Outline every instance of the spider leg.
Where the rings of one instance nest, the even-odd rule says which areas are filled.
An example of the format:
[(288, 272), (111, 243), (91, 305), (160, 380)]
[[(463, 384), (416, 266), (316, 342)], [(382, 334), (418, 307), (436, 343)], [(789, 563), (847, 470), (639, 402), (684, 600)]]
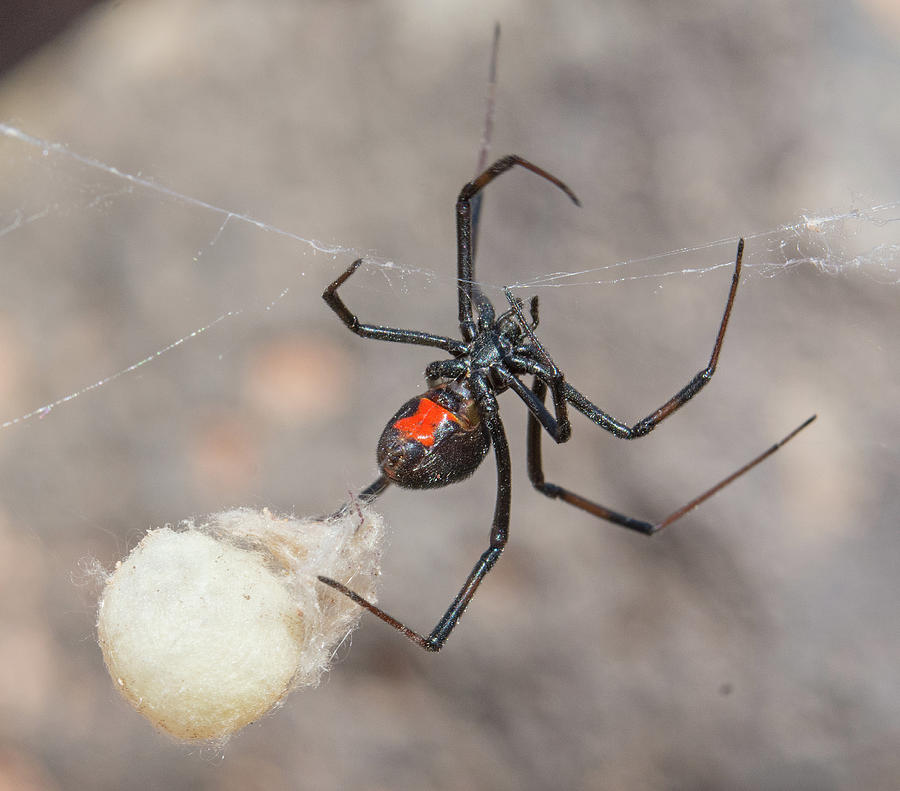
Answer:
[[(784, 437), (725, 478), (658, 522), (654, 523), (628, 516), (594, 502), (558, 485), (546, 482), (544, 477), (541, 452), (541, 427), (538, 419), (533, 411), (529, 416), (527, 431), (527, 462), (529, 479), (535, 488), (550, 498), (562, 500), (599, 518), (646, 535), (652, 535), (681, 518), (719, 491), (770, 456), (816, 419), (816, 414), (810, 417)], [(533, 387), (534, 396), (542, 403), (546, 392), (546, 383), (536, 377)]]
[(373, 501), (389, 486), (391, 482), (385, 475), (382, 475), (371, 484), (356, 495), (356, 499), (365, 503), (369, 503)]
[(530, 341), (521, 354), (511, 354), (507, 356), (506, 361), (515, 373), (530, 373), (537, 377), (550, 388), (554, 406), (555, 418), (550, 415), (543, 403), (543, 398), (538, 399), (532, 391), (513, 375), (509, 375), (509, 385), (524, 402), (533, 416), (537, 418), (557, 443), (564, 443), (570, 438), (571, 432), (566, 395), (566, 385), (563, 374), (535, 335), (534, 330), (539, 322), (538, 297), (533, 297), (530, 302), (530, 309), (532, 321), (530, 326), (523, 315), (521, 302), (514, 298), (508, 287), (504, 292), (512, 310), (517, 316)]
[(431, 387), (440, 380), (453, 380), (465, 375), (468, 370), (467, 364), (462, 360), (455, 358), (450, 358), (431, 362), (426, 366), (425, 373), (425, 378)]
[[(500, 25), (497, 21), (494, 27), (490, 61), (485, 100), (485, 115), (476, 169), (476, 175), (480, 173), (485, 169), (490, 148), (494, 122), (497, 78), (497, 68), (499, 53)], [(477, 242), (482, 200), (482, 196), (478, 194), (472, 203), (472, 254), (474, 259), (477, 252)]]
[(475, 283), (474, 264), (475, 240), (473, 230), (473, 200), (483, 188), (495, 178), (516, 165), (523, 167), (546, 179), (564, 191), (576, 205), (581, 205), (574, 193), (561, 181), (546, 171), (516, 155), (509, 155), (498, 160), (477, 177), (465, 185), (460, 192), (457, 202), (457, 236), (459, 321), (461, 335), (464, 341), (469, 342), (474, 338), (478, 328), (473, 316), (473, 302), (479, 311), (479, 318), (484, 321), (482, 310), (490, 306), (489, 302), (480, 291)]
[[(497, 75), (497, 66), (499, 51), (500, 25), (495, 23), (488, 78), (486, 96), (485, 116), (476, 170), (476, 176), (486, 168), (493, 129)], [(471, 289), (471, 299), (478, 313), (478, 324), (483, 327), (490, 326), (494, 319), (493, 307), (490, 301), (483, 293), (478, 284), (473, 282)], [(471, 202), (471, 254), (473, 262), (476, 258), (483, 194), (477, 194)]]
[(352, 507), (359, 511), (359, 503), (367, 504), (372, 502), (392, 483), (386, 476), (382, 475), (371, 484), (356, 494), (354, 498), (351, 493), (351, 500), (324, 518), (323, 519), (342, 517)]
[[(518, 373), (533, 373), (542, 386), (540, 397), (512, 374), (508, 381), (509, 388), (519, 396), (531, 413), (529, 417), (536, 419), (557, 443), (567, 442), (571, 435), (571, 427), (563, 387), (554, 387), (554, 385), (564, 385), (563, 381), (555, 379), (544, 371), (536, 370), (537, 366), (533, 361), (523, 360), (521, 365), (515, 365)], [(549, 384), (553, 396), (555, 416), (550, 413), (544, 404), (543, 397)], [(514, 358), (509, 361), (514, 366), (518, 361)]]
[(364, 338), (386, 341), (436, 347), (455, 355), (464, 353), (466, 345), (455, 339), (420, 331), (387, 327), (379, 325), (361, 323), (356, 315), (351, 312), (337, 294), (337, 290), (359, 267), (363, 259), (357, 259), (336, 279), (323, 292), (323, 298), (328, 305), (351, 331)]
[(531, 329), (534, 330), (539, 325), (539, 305), (538, 296), (533, 296), (530, 301), (530, 312), (532, 320)]
[(744, 240), (741, 238), (738, 245), (733, 276), (725, 307), (713, 348), (707, 366), (696, 374), (687, 384), (659, 408), (644, 418), (631, 425), (618, 420), (602, 410), (567, 382), (562, 381), (560, 387), (564, 390), (565, 400), (601, 428), (620, 438), (633, 439), (645, 436), (660, 423), (697, 394), (710, 380), (715, 372), (724, 337), (732, 309), (740, 277)]
[(475, 594), (482, 581), (498, 560), (508, 540), (511, 492), (511, 469), (508, 446), (496, 399), (488, 390), (486, 383), (481, 382), (481, 398), (478, 403), (480, 412), (491, 437), (497, 465), (497, 495), (488, 548), (479, 558), (451, 605), (428, 635), (418, 633), (338, 581), (319, 575), (318, 580), (340, 592), (401, 633), (426, 651), (436, 652), (441, 649)]
[[(626, 438), (630, 439), (644, 436), (663, 420), (679, 408), (699, 392), (710, 380), (715, 372), (727, 325), (731, 314), (740, 277), (745, 239), (741, 238), (738, 244), (732, 281), (712, 352), (707, 367), (700, 371), (680, 390), (662, 406), (627, 429)], [(583, 408), (595, 407), (579, 393), (573, 389), (568, 395), (571, 404), (594, 420)]]

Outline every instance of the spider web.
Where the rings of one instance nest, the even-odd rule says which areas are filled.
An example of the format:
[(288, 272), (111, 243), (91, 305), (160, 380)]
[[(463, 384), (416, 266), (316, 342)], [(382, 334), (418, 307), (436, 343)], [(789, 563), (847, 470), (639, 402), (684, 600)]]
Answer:
[[(5, 603), (0, 648), (0, 707), (9, 715), (3, 765), (16, 777), (66, 777), (71, 786), (120, 788), (139, 776), (174, 789), (221, 784), (220, 753), (201, 764), (143, 731), (113, 700), (91, 633), (97, 615), (89, 590), (80, 605), (67, 580), (85, 555), (112, 566), (147, 528), (236, 505), (325, 514), (375, 478), (374, 445), (391, 412), (423, 388), (422, 371), (435, 350), (364, 341), (348, 332), (320, 300), (321, 290), (359, 255), (367, 262), (340, 293), (362, 320), (456, 335), (453, 198), (475, 164), (492, 23), (503, 23), (495, 152), (528, 156), (576, 189), (584, 211), (529, 174), (514, 172), (489, 188), (477, 274), (498, 307), (505, 284), (541, 301), (539, 337), (570, 382), (613, 416), (632, 423), (666, 401), (706, 362), (730, 278), (738, 232), (747, 236), (744, 272), (716, 377), (704, 393), (643, 441), (620, 443), (576, 414), (570, 443), (543, 442), (548, 479), (636, 518), (658, 519), (727, 474), (813, 413), (820, 418), (788, 446), (658, 540), (647, 542), (533, 492), (526, 471), (526, 409), (511, 393), (500, 396), (513, 469), (512, 541), (447, 654), (421, 662), (384, 626), (366, 618), (350, 660), (317, 699), (298, 700), (236, 746), (229, 777), (323, 777), (341, 786), (421, 787), (421, 775), (520, 788), (656, 784), (791, 787), (801, 775), (819, 787), (878, 784), (897, 773), (898, 702), (895, 665), (898, 538), (900, 195), (897, 185), (897, 37), (867, 3), (633, 3), (488, 4), (251, 4), (167, 1), (98, 4), (85, 21), (5, 79), (0, 107), (0, 459), (0, 582)], [(376, 504), (391, 529), (380, 598), (390, 612), (417, 628), (431, 628), (484, 548), (497, 486), (490, 458), (463, 484), (423, 493), (391, 491)]]
[[(324, 254), (336, 260), (363, 257), (367, 267), (380, 272), (392, 289), (412, 278), (425, 278), (428, 282), (452, 289), (456, 279), (444, 273), (390, 259), (356, 245), (327, 243), (234, 209), (218, 206), (162, 184), (139, 173), (131, 173), (5, 123), (0, 123), (0, 132), (6, 141), (6, 156), (23, 168), (22, 181), (46, 181), (45, 198), (36, 200), (7, 190), (0, 212), (0, 243), (31, 228), (38, 228), (55, 216), (69, 216), (77, 212), (112, 213), (114, 206), (142, 193), (198, 212), (214, 221), (212, 234), (192, 253), (195, 262), (215, 248), (233, 225), (280, 238), (303, 253)], [(900, 200), (875, 203), (856, 195), (848, 208), (803, 212), (799, 217), (776, 228), (757, 231), (744, 236), (751, 252), (745, 259), (745, 277), (773, 278), (806, 265), (827, 276), (860, 276), (884, 285), (900, 285), (900, 247), (896, 224), (900, 219)], [(610, 286), (640, 280), (656, 281), (702, 275), (732, 267), (735, 238), (723, 238), (673, 250), (584, 269), (546, 272), (524, 280), (508, 283), (481, 282), (485, 291), (501, 294), (504, 288), (525, 291)], [(295, 285), (287, 281), (260, 300), (245, 301), (157, 347), (136, 360), (23, 413), (3, 418), (0, 429), (5, 429), (48, 416), (50, 412), (140, 370), (243, 314), (270, 311), (290, 294)], [(729, 251), (722, 259), (696, 266), (697, 254), (720, 249)], [(292, 277), (304, 278), (307, 273), (303, 268)]]

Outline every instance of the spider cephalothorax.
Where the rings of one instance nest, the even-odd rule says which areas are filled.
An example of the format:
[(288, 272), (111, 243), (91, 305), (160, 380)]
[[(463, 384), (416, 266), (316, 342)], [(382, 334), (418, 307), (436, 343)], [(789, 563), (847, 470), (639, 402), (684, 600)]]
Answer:
[(423, 394), (407, 401), (387, 424), (377, 446), (377, 460), (382, 473), (393, 483), (406, 488), (436, 488), (460, 481), (472, 474), (487, 454), (490, 447), (490, 435), (482, 421), (471, 381), (475, 377), (483, 392), (484, 384), (496, 395), (510, 387), (514, 377), (512, 370), (521, 370), (523, 360), (546, 355), (532, 332), (537, 323), (537, 302), (532, 302), (532, 321), (530, 327), (521, 315), (522, 303), (507, 293), (512, 308), (495, 320), (489, 301), (483, 300), (477, 324), (479, 328), (466, 350), (453, 359), (436, 361), (426, 368), (426, 378), (433, 387)]
[[(528, 474), (534, 488), (549, 497), (559, 499), (600, 518), (650, 536), (678, 519), (767, 457), (816, 418), (812, 416), (783, 439), (661, 521), (654, 523), (626, 516), (545, 480), (541, 454), (542, 429), (558, 443), (568, 441), (571, 431), (568, 413), (569, 404), (599, 427), (622, 439), (643, 437), (695, 395), (711, 380), (716, 366), (740, 278), (744, 240), (739, 240), (730, 290), (709, 361), (683, 388), (657, 409), (631, 426), (610, 416), (569, 384), (534, 334), (538, 321), (538, 298), (530, 301), (531, 322), (524, 317), (522, 301), (505, 292), (510, 308), (500, 316), (477, 285), (474, 274), (473, 203), (482, 189), (496, 177), (518, 164), (552, 183), (579, 204), (573, 192), (556, 177), (516, 155), (505, 156), (463, 187), (457, 201), (457, 282), (460, 340), (425, 332), (361, 323), (336, 293), (362, 262), (358, 259), (324, 291), (323, 298), (349, 329), (364, 338), (434, 347), (452, 356), (428, 364), (425, 375), (431, 389), (409, 401), (391, 418), (378, 443), (379, 478), (358, 496), (367, 501), (375, 498), (391, 483), (414, 489), (434, 488), (454, 483), (471, 475), (493, 446), (497, 469), (497, 491), (488, 549), (483, 553), (447, 611), (428, 635), (415, 632), (341, 583), (323, 576), (318, 579), (352, 599), (428, 651), (440, 650), (481, 583), (503, 551), (509, 535), (512, 466), (496, 395), (511, 389), (529, 410), (527, 434)], [(526, 374), (534, 378), (530, 387), (520, 379)], [(553, 412), (544, 403), (549, 389)]]

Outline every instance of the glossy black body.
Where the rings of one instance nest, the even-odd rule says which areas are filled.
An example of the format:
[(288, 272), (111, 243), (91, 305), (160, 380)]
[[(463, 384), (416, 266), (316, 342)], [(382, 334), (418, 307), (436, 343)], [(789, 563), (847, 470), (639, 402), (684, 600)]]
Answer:
[[(558, 443), (566, 442), (572, 433), (567, 409), (570, 405), (599, 427), (622, 439), (642, 438), (699, 392), (714, 374), (740, 277), (744, 240), (738, 244), (730, 290), (709, 361), (684, 387), (652, 413), (630, 425), (609, 415), (569, 384), (533, 332), (538, 324), (538, 299), (531, 298), (529, 319), (523, 313), (523, 302), (505, 290), (508, 309), (499, 315), (479, 287), (474, 272), (475, 231), (473, 224), (482, 188), (515, 165), (531, 171), (563, 190), (577, 204), (577, 198), (560, 180), (518, 156), (503, 157), (462, 188), (456, 204), (457, 238), (457, 289), (460, 340), (421, 331), (362, 323), (346, 306), (336, 292), (363, 262), (357, 260), (323, 292), (324, 300), (350, 330), (363, 338), (434, 347), (451, 356), (428, 364), (425, 375), (432, 390), (405, 403), (388, 424), (378, 445), (379, 478), (359, 494), (360, 500), (373, 500), (392, 482), (408, 488), (435, 488), (469, 477), (492, 446), (497, 470), (496, 500), (489, 535), (489, 547), (483, 552), (452, 603), (429, 634), (416, 632), (338, 581), (320, 576), (319, 580), (344, 594), (428, 651), (440, 651), (481, 583), (501, 555), (510, 534), (511, 468), (508, 446), (496, 395), (511, 389), (529, 410), (527, 434), (527, 466), (530, 482), (542, 494), (565, 502), (597, 517), (649, 536), (668, 526), (774, 452), (814, 419), (815, 415), (777, 443), (658, 523), (627, 516), (545, 480), (541, 452), (543, 430)], [(447, 412), (466, 421), (435, 421), (433, 432), (424, 416), (418, 423), (422, 430), (410, 431), (406, 420), (423, 408), (423, 400), (445, 403)], [(521, 380), (526, 374), (534, 378), (530, 387)], [(549, 390), (553, 412), (544, 403)]]
[[(393, 483), (406, 488), (436, 488), (455, 483), (472, 475), (490, 449), (490, 438), (484, 428), (474, 402), (463, 383), (451, 383), (436, 387), (406, 402), (391, 419), (382, 434), (377, 447), (377, 462), (384, 475)], [(400, 428), (404, 422), (424, 414), (423, 439), (418, 439)], [(427, 417), (439, 415), (442, 410), (447, 413), (426, 432), (428, 425)]]

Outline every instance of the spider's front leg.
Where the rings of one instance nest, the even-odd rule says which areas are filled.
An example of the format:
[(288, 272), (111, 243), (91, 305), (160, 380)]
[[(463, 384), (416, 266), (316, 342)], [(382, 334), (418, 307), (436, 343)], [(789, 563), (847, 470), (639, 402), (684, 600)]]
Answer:
[(474, 261), (475, 243), (473, 228), (473, 201), (486, 186), (497, 177), (517, 165), (531, 171), (561, 189), (579, 207), (580, 201), (566, 184), (548, 172), (517, 155), (508, 155), (498, 160), (477, 177), (463, 186), (459, 194), (456, 207), (457, 233), (457, 264), (458, 314), (461, 337), (468, 343), (474, 338), (479, 328), (474, 319), (472, 306), (477, 307), (480, 315), (490, 315), (490, 303), (481, 293), (476, 284)]
[(349, 310), (336, 291), (352, 276), (363, 262), (363, 259), (357, 259), (337, 278), (326, 288), (322, 295), (324, 300), (350, 330), (361, 337), (384, 341), (436, 347), (453, 354), (461, 354), (465, 349), (465, 345), (459, 341), (443, 336), (415, 330), (393, 328), (380, 325), (361, 323), (357, 316)]

